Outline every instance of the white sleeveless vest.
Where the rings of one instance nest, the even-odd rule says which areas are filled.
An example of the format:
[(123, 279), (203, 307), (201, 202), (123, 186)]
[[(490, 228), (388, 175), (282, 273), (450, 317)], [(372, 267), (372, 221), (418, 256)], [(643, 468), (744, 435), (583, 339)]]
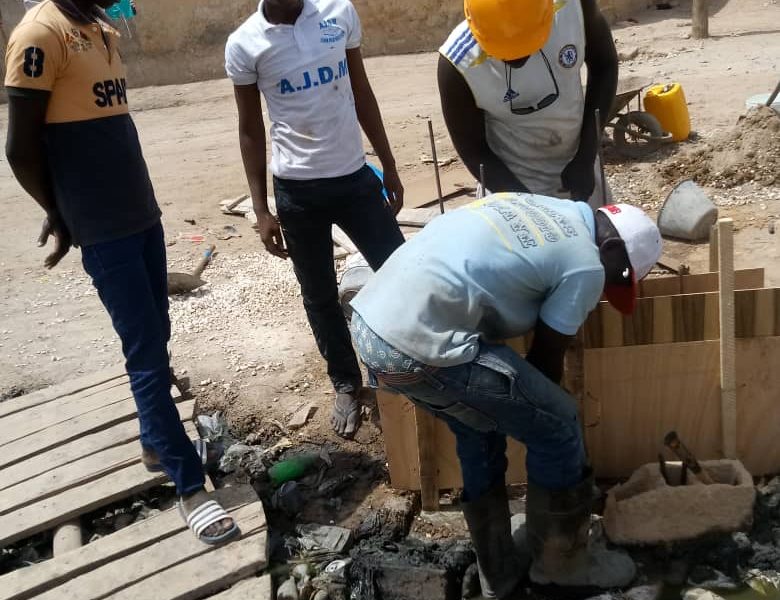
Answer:
[[(558, 0), (551, 34), (542, 51), (548, 60), (559, 88), (559, 98), (550, 106), (525, 116), (511, 113), (510, 102), (515, 109), (538, 105), (541, 100), (555, 92), (555, 86), (541, 53), (534, 54), (521, 69), (511, 69), (502, 61), (489, 57), (479, 46), (465, 21), (455, 29), (440, 51), (460, 72), (471, 89), (478, 107), (484, 111), (487, 140), (490, 147), (507, 166), (533, 193), (550, 196), (567, 197), (561, 188), (561, 172), (574, 156), (579, 146), (584, 106), (584, 96), (580, 73), (584, 63), (585, 47), (585, 34), (583, 14), (579, 0)], [(511, 73), (511, 90), (506, 80)]]

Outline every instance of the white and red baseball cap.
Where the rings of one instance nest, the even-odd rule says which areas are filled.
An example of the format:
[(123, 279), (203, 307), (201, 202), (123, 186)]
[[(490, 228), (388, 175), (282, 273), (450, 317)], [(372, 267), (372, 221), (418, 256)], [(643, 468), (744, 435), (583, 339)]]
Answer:
[(630, 264), (625, 272), (626, 284), (606, 284), (605, 294), (609, 302), (623, 314), (631, 314), (635, 307), (639, 291), (637, 282), (646, 276), (661, 257), (662, 251), (662, 238), (657, 225), (639, 208), (625, 204), (617, 204), (604, 206), (598, 210), (607, 216), (624, 243)]

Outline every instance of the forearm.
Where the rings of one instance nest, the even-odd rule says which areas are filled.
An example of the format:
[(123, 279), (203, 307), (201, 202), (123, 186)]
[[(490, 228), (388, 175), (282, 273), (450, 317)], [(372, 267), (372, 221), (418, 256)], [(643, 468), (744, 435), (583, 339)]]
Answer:
[(240, 131), (240, 145), (243, 162), (252, 200), (254, 210), (257, 215), (269, 212), (268, 205), (266, 143), (266, 137), (264, 129), (256, 131)]
[(488, 145), (484, 144), (481, 148), (456, 148), (466, 167), (475, 179), (480, 180), (480, 166), (484, 167), (485, 187), (493, 193), (506, 192), (529, 192), (528, 188), (519, 180), (499, 157), (492, 151)]
[(553, 355), (549, 353), (545, 354), (532, 347), (526, 358), (527, 362), (533, 366), (554, 383), (560, 384), (563, 375), (564, 365), (563, 358), (557, 355)]
[(373, 91), (369, 88), (360, 92), (356, 97), (355, 107), (358, 120), (384, 169), (396, 168), (395, 161), (383, 123), (379, 106)]
[(59, 219), (59, 214), (57, 207), (48, 163), (45, 157), (45, 151), (42, 147), (32, 152), (21, 150), (8, 145), (6, 151), (8, 161), (14, 175), (23, 188), (41, 207), (49, 217)]

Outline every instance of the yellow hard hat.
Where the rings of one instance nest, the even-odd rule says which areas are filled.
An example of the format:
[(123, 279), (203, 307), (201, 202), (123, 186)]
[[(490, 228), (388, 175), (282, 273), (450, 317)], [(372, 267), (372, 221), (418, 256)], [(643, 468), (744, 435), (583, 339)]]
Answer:
[(542, 49), (549, 38), (554, 16), (554, 0), (464, 0), (464, 10), (470, 30), (483, 50), (492, 57), (501, 60), (509, 61), (530, 56)]

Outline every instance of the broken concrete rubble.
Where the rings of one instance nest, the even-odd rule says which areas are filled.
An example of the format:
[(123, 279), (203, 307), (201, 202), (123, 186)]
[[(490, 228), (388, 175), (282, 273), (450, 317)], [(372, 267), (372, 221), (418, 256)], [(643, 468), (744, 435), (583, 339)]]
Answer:
[[(737, 531), (751, 527), (756, 493), (751, 476), (739, 461), (703, 461), (703, 466), (717, 483), (710, 485), (703, 485), (692, 479), (687, 486), (667, 486), (657, 464), (647, 464), (637, 470), (627, 482), (612, 489), (607, 499), (604, 522), (607, 535), (612, 542), (622, 544), (642, 544), (670, 542), (695, 539), (706, 534)], [(670, 480), (679, 481), (682, 470), (680, 463), (666, 463)]]

